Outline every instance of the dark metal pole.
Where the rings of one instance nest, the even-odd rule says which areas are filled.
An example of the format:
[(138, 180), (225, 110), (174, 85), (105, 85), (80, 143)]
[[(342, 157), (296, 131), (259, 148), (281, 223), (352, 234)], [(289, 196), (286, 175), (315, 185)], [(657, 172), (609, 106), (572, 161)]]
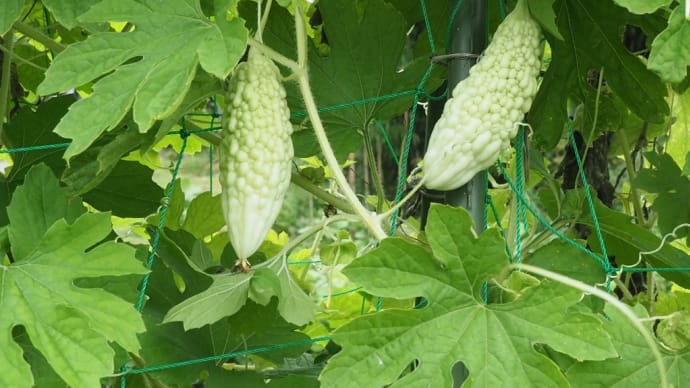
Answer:
[[(463, 2), (453, 24), (449, 45), (449, 53), (457, 53), (480, 54), (485, 48), (487, 44), (487, 0), (451, 0), (450, 5), (452, 10), (458, 1)], [(467, 209), (470, 213), (477, 233), (483, 231), (485, 223), (485, 204), (486, 174), (483, 170), (464, 186), (454, 191), (446, 193), (447, 203)], [(448, 63), (448, 74), (449, 90), (452, 91), (456, 84), (468, 76), (470, 68), (476, 63), (476, 58), (451, 58)]]
[[(449, 6), (451, 11), (455, 8), (458, 2), (462, 3), (456, 17), (453, 22), (448, 50), (449, 54), (481, 54), (487, 44), (487, 0), (449, 0)], [(422, 225), (426, 224), (426, 216), (429, 202), (441, 202), (467, 209), (473, 219), (475, 232), (481, 233), (485, 225), (485, 206), (486, 172), (482, 171), (464, 186), (456, 190), (447, 192), (430, 192), (424, 198), (422, 213)], [(469, 75), (469, 70), (476, 62), (476, 57), (470, 55), (451, 57), (448, 62), (448, 90), (452, 91), (457, 84)], [(442, 112), (443, 103), (431, 101), (427, 114), (427, 141), (434, 124)], [(469, 373), (463, 364), (457, 363), (453, 369), (454, 386), (459, 387), (468, 377)]]
[[(480, 55), (487, 45), (487, 7), (486, 0), (451, 0), (449, 6), (452, 11), (458, 2), (463, 1), (452, 26), (448, 52), (452, 54), (471, 54)], [(425, 205), (429, 202), (442, 202), (467, 209), (473, 220), (476, 232), (480, 233), (484, 228), (485, 220), (484, 208), (485, 202), (486, 174), (483, 170), (464, 186), (456, 190), (447, 192), (432, 192), (427, 196)], [(448, 61), (448, 88), (451, 92), (457, 84), (469, 75), (469, 70), (476, 62), (476, 56), (452, 56)], [(427, 139), (442, 110), (443, 103), (435, 103), (431, 101), (427, 115)], [(421, 222), (425, 223), (426, 208)]]

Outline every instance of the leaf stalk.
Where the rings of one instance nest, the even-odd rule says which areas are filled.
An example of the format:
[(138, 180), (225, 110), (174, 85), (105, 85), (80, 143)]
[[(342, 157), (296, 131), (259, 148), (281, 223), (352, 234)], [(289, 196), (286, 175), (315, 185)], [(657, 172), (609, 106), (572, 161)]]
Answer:
[[(4, 47), (3, 52), (4, 52), (0, 76), (0, 144), (4, 144), (4, 128), (5, 118), (8, 112), (8, 108), (10, 96), (11, 72), (12, 59), (14, 42), (13, 29), (10, 29), (3, 37), (2, 46)], [(8, 122), (9, 120), (9, 116), (7, 116)]]
[(297, 40), (298, 62), (298, 66), (301, 71), (297, 73), (297, 79), (299, 86), (310, 121), (311, 120), (315, 135), (327, 164), (332, 171), (334, 179), (345, 197), (352, 207), (354, 211), (360, 218), (377, 240), (382, 240), (387, 237), (377, 217), (363, 206), (352, 189), (349, 185), (342, 171), (328, 139), (322, 122), (318, 114), (318, 110), (312, 93), (307, 74), (307, 37), (303, 18), (300, 7), (296, 7), (295, 12), (295, 24)]

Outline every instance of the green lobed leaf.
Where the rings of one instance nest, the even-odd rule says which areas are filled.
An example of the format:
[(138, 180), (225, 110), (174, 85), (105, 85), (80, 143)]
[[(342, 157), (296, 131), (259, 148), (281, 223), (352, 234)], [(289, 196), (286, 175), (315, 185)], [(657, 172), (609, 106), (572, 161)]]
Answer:
[[(662, 240), (648, 229), (633, 223), (632, 217), (609, 208), (594, 197), (594, 207), (602, 234), (608, 255), (614, 258), (617, 265), (637, 265), (641, 255), (650, 266), (658, 268), (685, 268), (690, 260), (689, 254), (668, 244), (662, 244)], [(571, 216), (577, 219), (577, 222), (586, 225), (592, 229), (588, 242), (589, 247), (594, 251), (600, 253), (601, 249), (597, 236), (594, 231), (595, 225), (585, 201), (583, 192), (571, 190), (566, 193), (566, 200), (572, 204), (572, 209), (578, 209), (569, 211)], [(660, 275), (684, 287), (690, 287), (690, 274), (686, 272), (675, 272), (663, 271)]]
[(117, 131), (113, 131), (104, 135), (85, 152), (72, 159), (62, 174), (62, 180), (66, 185), (71, 195), (76, 196), (87, 193), (95, 188), (105, 180), (120, 161), (122, 157), (140, 145), (143, 140), (143, 136), (130, 128), (132, 123), (126, 120), (124, 124), (119, 127)]
[[(142, 344), (142, 357), (145, 361), (145, 366), (154, 366), (223, 354), (239, 350), (273, 345), (279, 343), (287, 343), (307, 339), (306, 335), (296, 331), (294, 326), (286, 323), (277, 312), (275, 301), (267, 306), (260, 306), (250, 301), (232, 317), (201, 328), (185, 330), (180, 322), (160, 323), (166, 312), (172, 307), (195, 293), (197, 288), (196, 283), (205, 283), (207, 276), (198, 272), (184, 274), (184, 281), (189, 287), (183, 291), (179, 290), (172, 271), (161, 261), (155, 261), (147, 292), (148, 299), (144, 311), (147, 328), (147, 332), (139, 336)], [(195, 382), (203, 371), (207, 371), (212, 375), (219, 373), (224, 375), (232, 373), (224, 371), (216, 360), (153, 372), (149, 375), (171, 384), (185, 384), (190, 385)], [(307, 350), (307, 345), (271, 351), (262, 355), (264, 360), (279, 363), (285, 357), (295, 357)], [(231, 376), (226, 380), (233, 384), (241, 384), (237, 379), (233, 380)], [(166, 255), (165, 262), (169, 261), (170, 257)], [(129, 387), (130, 381), (129, 377), (127, 381)]]
[[(163, 119), (155, 132), (141, 147), (142, 153), (149, 151), (155, 146), (159, 144), (164, 137), (168, 136), (170, 132), (175, 126), (179, 125), (185, 114), (195, 109), (204, 101), (206, 101), (212, 97), (223, 93), (222, 82), (217, 78), (212, 76), (207, 73), (200, 73), (198, 72), (192, 82), (190, 89), (182, 102), (173, 113)], [(190, 151), (191, 138), (187, 138), (188, 144), (187, 150)]]
[[(8, 148), (31, 147), (61, 143), (66, 141), (55, 134), (51, 131), (74, 100), (73, 96), (62, 96), (43, 102), (35, 111), (29, 106), (22, 107), (19, 111), (7, 125), (4, 134), (5, 141)], [(23, 181), (26, 174), (33, 165), (43, 163), (50, 167), (54, 174), (60, 174), (65, 167), (65, 162), (61, 159), (62, 148), (36, 150), (29, 152), (20, 152), (11, 154), (13, 165), (2, 185), (0, 185), (0, 205), (0, 223), (4, 225), (8, 222), (6, 210), (11, 194), (19, 184)]]
[[(604, 361), (585, 361), (574, 365), (566, 371), (567, 376), (573, 387), (602, 387), (621, 388), (634, 386), (639, 387), (658, 387), (660, 379), (659, 372), (653, 356), (646, 342), (640, 333), (621, 312), (608, 306), (605, 311), (609, 318), (604, 324), (605, 330), (609, 333), (620, 356)], [(690, 349), (675, 353), (668, 352), (661, 349), (668, 381), (671, 386), (682, 387), (690, 377)], [(639, 317), (646, 318), (647, 314), (640, 305), (633, 308)]]
[(601, 2), (597, 0), (583, 0), (567, 1), (561, 0), (555, 3), (555, 9), (559, 31), (564, 38), (562, 42), (550, 34), (546, 35), (552, 50), (552, 61), (530, 111), (529, 118), (534, 130), (536, 143), (542, 148), (552, 148), (561, 137), (564, 122), (568, 118), (566, 110), (568, 97), (575, 96), (577, 100), (586, 101), (591, 87), (587, 83), (587, 78), (590, 71), (603, 68), (608, 87), (637, 115), (644, 120), (653, 123), (661, 123), (669, 113), (669, 108), (665, 100), (666, 89), (658, 76), (647, 69), (641, 61), (624, 47), (620, 37), (619, 28), (633, 18), (626, 10), (608, 2)]
[(631, 12), (637, 14), (647, 14), (652, 13), (658, 9), (662, 7), (669, 6), (673, 0), (614, 0), (615, 3), (626, 8)]
[(559, 40), (563, 40), (555, 21), (556, 16), (554, 12), (553, 7), (555, 0), (528, 0), (529, 7), (531, 16), (541, 25), (542, 29), (546, 31)]
[(409, 54), (405, 52), (404, 55), (411, 55), (415, 57), (429, 57), (432, 53), (429, 41), (429, 33), (432, 36), (436, 50), (433, 54), (438, 54), (446, 53), (446, 44), (445, 40), (447, 34), (450, 15), (450, 5), (445, 2), (440, 2), (434, 1), (425, 3), (429, 24), (426, 23), (420, 1), (416, 0), (399, 0), (389, 3), (400, 11), (405, 18), (408, 26), (412, 26), (418, 23), (424, 23), (424, 27), (419, 33), (414, 44), (413, 52)]
[[(578, 302), (581, 296), (579, 291), (548, 281), (527, 289), (514, 302), (503, 304), (484, 304), (481, 299), (482, 284), (498, 274), (507, 261), (499, 234), (495, 229), (490, 229), (477, 238), (472, 233), (469, 215), (463, 210), (433, 204), (429, 214), (427, 233), (432, 252), (402, 239), (392, 238), (383, 240), (380, 246), (349, 265), (343, 272), (373, 294), (395, 298), (423, 297), (429, 302), (425, 307), (413, 310), (389, 309), (373, 315), (360, 317), (336, 330), (332, 338), (344, 349), (331, 359), (321, 376), (322, 384), (329, 387), (380, 386), (394, 383), (401, 386), (453, 386), (451, 371), (456, 362), (462, 361), (470, 373), (464, 386), (500, 386), (509, 380), (513, 386), (563, 386), (567, 384), (556, 364), (532, 348), (535, 343), (542, 343), (578, 359), (604, 359), (616, 355), (598, 320), (590, 315), (567, 313), (567, 309)], [(396, 382), (412, 362), (418, 362), (413, 370)]]
[(688, 73), (688, 66), (690, 66), (690, 47), (686, 44), (690, 39), (690, 20), (686, 19), (684, 15), (684, 6), (678, 6), (671, 14), (668, 23), (668, 27), (657, 36), (652, 43), (648, 64), (648, 68), (658, 73), (663, 80), (674, 83), (679, 83), (685, 79)]
[(224, 215), (221, 201), (221, 197), (219, 194), (212, 196), (210, 192), (204, 192), (193, 199), (189, 206), (182, 228), (196, 237), (200, 239), (210, 235), (218, 230), (225, 225)]
[[(180, 229), (183, 221), (182, 216), (185, 210), (186, 202), (185, 196), (181, 186), (181, 181), (179, 178), (174, 182), (169, 183), (165, 191), (167, 192), (170, 184), (174, 184), (171, 197), (169, 198), (165, 221), (163, 226), (171, 230), (176, 231)], [(157, 213), (147, 218), (148, 224), (158, 226), (161, 214)]]
[(213, 277), (213, 281), (210, 287), (204, 291), (188, 298), (171, 308), (165, 316), (163, 323), (182, 321), (185, 330), (197, 328), (214, 323), (225, 317), (233, 316), (246, 303), (252, 278), (254, 273), (249, 273), (238, 273), (217, 275)]
[(15, 190), (10, 204), (7, 208), (8, 216), (11, 222), (9, 233), (13, 257), (17, 260), (21, 260), (29, 256), (35, 249), (37, 244), (43, 239), (46, 232), (55, 222), (61, 219), (66, 219), (68, 223), (72, 223), (86, 211), (79, 200), (70, 200), (49, 168), (43, 164), (38, 164), (31, 168), (26, 175), (24, 184)]
[[(160, 232), (157, 254), (171, 270), (181, 277), (184, 283), (184, 291), (193, 294), (198, 293), (208, 288), (212, 283), (212, 279), (204, 272), (204, 268), (198, 267), (197, 262), (193, 257), (194, 251), (194, 247), (199, 240), (195, 239), (192, 235), (185, 231), (173, 231), (165, 228)], [(149, 227), (150, 235), (153, 236), (155, 232), (155, 227)]]
[(317, 388), (320, 386), (317, 380), (307, 376), (291, 375), (277, 378), (273, 377), (267, 380), (265, 376), (259, 373), (253, 372), (248, 372), (233, 371), (235, 372), (218, 373), (210, 375), (205, 384), (210, 387), (236, 386), (246, 388), (260, 388), (264, 387), (271, 388)]
[[(4, 134), (7, 138), (7, 148), (35, 147), (54, 144), (65, 143), (66, 139), (59, 137), (51, 131), (67, 111), (69, 106), (75, 102), (74, 96), (68, 95), (50, 99), (42, 103), (34, 110), (29, 106), (23, 107), (7, 125)], [(10, 181), (16, 182), (14, 186), (22, 181), (24, 176), (31, 167), (39, 163), (45, 163), (56, 174), (60, 174), (65, 167), (65, 162), (60, 158), (64, 148), (54, 148), (56, 149), (37, 150), (29, 152), (22, 152), (11, 154), (13, 165), (8, 177)]]
[[(20, 83), (25, 90), (35, 92), (36, 88), (44, 78), (44, 69), (48, 67), (50, 63), (47, 51), (40, 51), (34, 46), (27, 41), (21, 40), (16, 43), (14, 47), (14, 55), (22, 58), (28, 61), (28, 63), (22, 62), (15, 63), (18, 78)], [(48, 102), (44, 101), (38, 108)], [(32, 64), (37, 66), (39, 67), (32, 66)]]
[(350, 237), (347, 232), (342, 231), (338, 233), (338, 239), (334, 242), (320, 248), (320, 258), (323, 264), (328, 265), (333, 265), (340, 264), (345, 265), (350, 263), (357, 258), (357, 247)]
[(191, 254), (190, 258), (193, 263), (199, 268), (203, 270), (208, 273), (209, 270), (218, 266), (220, 261), (213, 257), (212, 252), (206, 245), (203, 240), (196, 240), (193, 245)]
[[(658, 227), (662, 234), (671, 233), (678, 226), (685, 223), (690, 223), (690, 207), (678, 205), (685, 202), (690, 196), (690, 177), (680, 169), (669, 154), (658, 154), (654, 152), (649, 152), (644, 155), (651, 165), (651, 168), (646, 168), (639, 171), (635, 180), (637, 187), (650, 193), (658, 193), (657, 197), (653, 200), (652, 208), (658, 215)], [(681, 237), (687, 235), (688, 228), (682, 228), (677, 231), (676, 236)]]
[[(330, 51), (328, 56), (320, 56), (317, 48), (312, 43), (309, 48), (309, 75), (311, 85), (321, 85), (313, 90), (315, 99), (320, 108), (340, 104), (345, 104), (379, 96), (415, 89), (428, 67), (428, 58), (418, 58), (401, 70), (399, 64), (406, 40), (406, 33), (409, 28), (402, 14), (390, 4), (381, 0), (371, 0), (364, 3), (329, 1), (318, 4), (327, 35)], [(403, 96), (384, 101), (345, 106), (334, 110), (324, 111), (320, 115), (337, 156), (342, 159), (350, 152), (359, 150), (361, 139), (360, 133), (373, 118), (385, 119), (393, 117), (405, 111), (412, 105), (413, 92)], [(285, 9), (272, 9), (269, 22), (263, 36), (266, 44), (289, 57), (294, 57), (295, 45), (292, 17)], [(316, 140), (310, 129), (294, 133), (296, 156), (311, 156), (318, 152)], [(292, 113), (304, 113), (301, 94), (295, 86), (287, 84), (288, 100)], [(434, 90), (441, 82), (437, 77), (433, 77), (425, 86), (428, 91)], [(295, 118), (302, 126), (305, 115)]]
[(17, 19), (21, 14), (22, 9), (25, 2), (24, 0), (5, 0), (0, 7), (0, 36), (4, 35), (12, 26)]
[(84, 195), (84, 200), (97, 209), (107, 210), (120, 217), (144, 217), (157, 211), (164, 191), (156, 184), (152, 180), (153, 171), (137, 162), (121, 160), (100, 184)]
[(271, 301), (272, 297), (277, 296), (281, 294), (281, 286), (280, 281), (276, 274), (268, 268), (262, 268), (257, 270), (253, 277), (249, 291), (249, 297), (254, 301), (260, 305), (265, 306)]
[[(71, 45), (57, 56), (46, 73), (46, 79), (38, 86), (38, 94), (45, 95), (75, 87), (107, 74), (95, 83), (93, 95), (73, 105), (55, 129), (56, 133), (73, 140), (64, 157), (68, 159), (84, 151), (101, 133), (114, 129), (132, 106), (134, 119), (140, 132), (147, 132), (155, 120), (162, 119), (173, 113), (182, 102), (194, 78), (197, 65), (221, 79), (225, 78), (240, 58), (246, 44), (246, 31), (239, 20), (230, 22), (222, 28), (208, 20), (199, 7), (198, 0), (175, 0), (162, 3), (152, 0), (105, 0), (92, 7), (77, 19), (82, 22), (128, 21), (136, 26), (133, 32), (121, 33), (110, 32), (93, 34), (84, 41)], [(213, 45), (214, 50), (211, 56), (209, 45)]]
[(668, 347), (677, 351), (687, 348), (690, 343), (690, 312), (686, 311), (678, 311), (670, 317), (661, 321), (656, 329), (657, 336)]
[(24, 357), (31, 366), (31, 370), (34, 375), (34, 387), (41, 387), (70, 388), (54, 371), (43, 356), (31, 343), (25, 330), (16, 327), (13, 339), (22, 347), (24, 353)]
[[(544, 76), (529, 113), (528, 118), (534, 130), (534, 142), (541, 149), (553, 148), (558, 142), (562, 134), (565, 120), (568, 116), (567, 103), (570, 91), (578, 87), (577, 74), (572, 70), (576, 67), (574, 55), (560, 54), (568, 52), (569, 48), (567, 43), (550, 34), (545, 34), (552, 51), (552, 60)], [(557, 21), (563, 20), (561, 16)]]
[(69, 29), (72, 29), (83, 24), (78, 22), (78, 17), (87, 11), (92, 6), (100, 2), (102, 0), (42, 0), (42, 4), (49, 10), (57, 22)]
[(280, 284), (280, 292), (279, 297), (278, 310), (283, 318), (289, 323), (301, 326), (313, 321), (314, 317), (315, 305), (314, 301), (309, 297), (291, 275), (286, 258), (284, 257), (273, 261), (273, 263), (269, 264), (269, 268), (276, 274)]
[[(3, 268), (4, 275), (0, 281), (0, 327), (4, 333), (0, 340), (4, 365), (12, 365), (12, 372), (0, 374), (0, 385), (16, 387), (31, 386), (33, 379), (19, 347), (12, 339), (11, 333), (14, 326), (22, 325), (35, 348), (40, 351), (52, 368), (69, 386), (93, 386), (99, 384), (99, 378), (112, 372), (114, 352), (107, 342), (115, 342), (130, 351), (138, 351), (139, 344), (136, 334), (145, 330), (140, 316), (131, 304), (99, 288), (83, 288), (75, 286), (75, 279), (146, 273), (133, 248), (113, 241), (101, 243), (111, 230), (109, 213), (83, 214), (76, 218), (82, 211), (65, 204), (64, 194), (51, 187), (48, 167), (40, 166), (30, 171), (23, 186), (17, 189), (10, 205), (10, 228), (25, 232), (9, 234), (15, 262)], [(60, 208), (71, 223), (62, 218), (47, 226), (48, 217), (58, 218)], [(38, 224), (35, 215), (48, 211)], [(52, 177), (53, 186), (58, 182)]]
[[(257, 266), (249, 272), (228, 273), (211, 276), (207, 275), (212, 281), (211, 285), (205, 290), (184, 300), (169, 310), (163, 322), (182, 321), (186, 330), (200, 327), (214, 323), (225, 317), (233, 316), (250, 298), (260, 304), (265, 304), (270, 297), (277, 296), (279, 301), (278, 308), (281, 315), (287, 322), (298, 325), (303, 325), (313, 320), (315, 306), (313, 301), (304, 292), (291, 276), (285, 258), (278, 256), (263, 267)], [(270, 270), (272, 275), (267, 275), (266, 270)]]
[(603, 283), (606, 279), (606, 274), (601, 264), (589, 255), (577, 249), (561, 240), (556, 240), (540, 248), (524, 260), (523, 262), (553, 271), (591, 285)]

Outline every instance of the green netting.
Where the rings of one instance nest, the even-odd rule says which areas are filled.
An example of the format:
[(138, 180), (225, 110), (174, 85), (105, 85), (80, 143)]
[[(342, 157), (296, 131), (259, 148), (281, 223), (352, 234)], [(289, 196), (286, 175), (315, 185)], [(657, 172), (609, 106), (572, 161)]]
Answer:
[[(520, 128), (516, 139), (515, 180), (512, 179), (499, 159), (497, 166), (517, 199), (516, 210), (516, 221), (515, 252), (511, 252), (507, 244), (505, 248), (509, 258), (519, 263), (522, 256), (522, 233), (527, 231), (527, 213), (558, 238), (595, 259), (607, 274), (607, 290), (610, 290), (610, 281), (619, 271), (632, 272), (671, 272), (690, 271), (690, 268), (616, 268), (609, 263), (606, 252), (606, 248), (582, 165), (582, 161), (574, 141), (572, 124), (567, 120), (569, 136), (574, 152), (594, 229), (602, 254), (598, 255), (565, 235), (554, 227), (531, 205), (526, 191), (524, 171), (528, 167), (524, 165), (525, 155), (524, 128)], [(319, 108), (319, 112), (325, 112), (407, 96), (413, 96), (410, 120), (405, 139), (403, 153), (399, 158), (380, 120), (374, 120), (382, 134), (393, 159), (399, 164), (399, 178), (394, 203), (401, 201), (407, 175), (407, 166), (418, 105), (423, 99), (430, 100), (447, 97), (448, 90), (441, 96), (431, 96), (424, 90), (435, 64), (431, 59), (428, 68), (415, 89), (398, 92)], [(159, 210), (159, 221), (152, 239), (151, 250), (146, 263), (148, 269), (152, 269), (156, 254), (169, 203), (183, 158), (189, 135), (221, 130), (215, 123), (220, 116), (215, 109), (213, 113), (188, 113), (186, 117), (210, 117), (208, 128), (187, 131), (184, 118), (179, 129), (168, 134), (181, 136), (182, 144), (163, 203)], [(266, 352), (330, 340), (328, 335), (307, 340), (262, 347), (224, 354), (166, 364), (139, 368), (121, 367), (121, 386), (126, 387), (126, 376), (214, 361)], [(9, 154), (63, 148), (67, 148), (70, 143), (57, 143), (0, 150), (0, 153)], [(491, 211), (501, 234), (506, 237), (497, 209), (487, 188), (485, 212)], [(143, 279), (136, 305), (137, 311), (142, 311), (146, 291), (150, 277), (150, 272)], [(447, 43), (450, 38), (452, 25), (463, 1), (459, 1), (451, 12), (446, 38)], [(361, 286), (321, 297), (326, 298), (362, 292)], [(432, 56), (436, 56), (437, 48), (430, 28), (426, 29)], [(425, 23), (428, 27), (430, 22), (425, 0), (419, 0)], [(319, 260), (288, 261), (288, 265), (306, 265), (321, 264)], [(393, 235), (397, 226), (398, 211), (392, 215), (389, 233)], [(498, 0), (500, 15), (506, 17), (503, 2)], [(305, 117), (307, 112), (296, 112), (290, 115), (294, 118)], [(487, 282), (482, 288), (482, 296), (486, 302)], [(209, 163), (213, 164), (213, 147), (209, 151)], [(365, 312), (366, 295), (362, 302), (361, 312)], [(377, 311), (381, 309), (382, 299), (378, 298)], [(426, 302), (422, 299), (415, 308), (423, 306)], [(213, 172), (211, 167), (208, 178), (213, 181)]]

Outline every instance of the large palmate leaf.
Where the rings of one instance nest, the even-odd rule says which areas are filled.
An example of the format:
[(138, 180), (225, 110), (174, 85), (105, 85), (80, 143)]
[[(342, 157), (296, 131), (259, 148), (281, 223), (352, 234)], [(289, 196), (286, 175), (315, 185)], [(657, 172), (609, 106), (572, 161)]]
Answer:
[[(617, 355), (599, 321), (593, 316), (567, 312), (568, 308), (580, 300), (581, 292), (550, 281), (533, 279), (536, 286), (522, 290), (513, 302), (504, 304), (482, 303), (482, 284), (498, 274), (507, 261), (499, 233), (494, 229), (486, 231), (478, 239), (473, 235), (470, 217), (465, 210), (433, 205), (429, 212), (427, 235), (432, 251), (400, 239), (387, 239), (377, 248), (347, 266), (344, 273), (375, 295), (397, 298), (423, 297), (429, 302), (425, 307), (414, 310), (391, 309), (356, 319), (336, 330), (332, 339), (344, 348), (328, 364), (321, 377), (324, 386), (337, 387), (394, 385), (444, 387), (453, 386), (451, 371), (455, 363), (462, 361), (470, 372), (465, 386), (502, 386), (508, 381), (514, 386), (565, 386), (567, 382), (555, 363), (533, 349), (534, 344), (541, 343), (577, 359), (603, 359)], [(416, 360), (415, 369), (397, 381), (401, 374)]]
[[(400, 60), (406, 41), (406, 33), (409, 28), (402, 14), (391, 5), (381, 0), (371, 0), (366, 2), (336, 1), (325, 1), (318, 4), (330, 49), (328, 56), (321, 56), (318, 49), (311, 44), (309, 51), (309, 75), (311, 85), (320, 85), (312, 90), (319, 108), (342, 104), (347, 105), (324, 112), (320, 115), (337, 155), (341, 156), (359, 149), (361, 138), (358, 131), (362, 131), (372, 118), (387, 119), (410, 108), (414, 89), (421, 80), (428, 65), (428, 58), (419, 58), (401, 69)], [(284, 9), (276, 9), (271, 12), (271, 19), (264, 34), (264, 39), (269, 46), (294, 59), (295, 45), (292, 17)], [(295, 151), (298, 156), (310, 156), (318, 152), (317, 142), (309, 130), (295, 133)], [(294, 115), (304, 112), (301, 96), (296, 88), (288, 88), (290, 107)], [(402, 91), (409, 93), (394, 99), (357, 105), (346, 104)], [(432, 91), (441, 83), (436, 77), (426, 85), (428, 91)], [(300, 122), (306, 115), (299, 115)]]
[[(642, 62), (625, 48), (621, 40), (619, 29), (633, 17), (624, 9), (612, 3), (593, 0), (582, 0), (566, 1), (560, 0), (554, 5), (559, 31), (563, 37), (564, 42), (546, 33), (547, 38), (552, 49), (552, 61), (548, 69), (529, 115), (538, 145), (545, 148), (553, 147), (560, 138), (564, 122), (568, 116), (566, 111), (568, 98), (574, 96), (582, 102), (592, 97), (591, 86), (587, 84), (587, 78), (591, 71), (598, 71), (603, 68), (608, 87), (640, 118), (653, 123), (661, 123), (669, 112), (669, 108), (665, 100), (666, 90), (658, 76), (648, 70)], [(588, 111), (587, 115), (594, 114)]]
[[(587, 361), (576, 364), (567, 370), (567, 376), (573, 387), (602, 387), (621, 388), (634, 386), (641, 388), (655, 388), (660, 386), (659, 370), (652, 353), (640, 332), (636, 330), (623, 314), (616, 310), (609, 307), (606, 312), (610, 319), (605, 322), (604, 327), (611, 336), (615, 347), (620, 357), (603, 361)], [(674, 387), (684, 387), (690, 379), (690, 347), (681, 351), (673, 352), (661, 349), (668, 383)], [(647, 315), (643, 307), (637, 306), (636, 313), (644, 319)]]
[(15, 191), (8, 212), (10, 223), (10, 239), (13, 261), (10, 265), (1, 267), (4, 275), (0, 278), (0, 346), (0, 362), (6, 366), (0, 376), (0, 385), (10, 387), (28, 387), (34, 385), (29, 365), (24, 361), (20, 346), (12, 340), (13, 327), (22, 325), (33, 346), (40, 351), (54, 371), (70, 386), (98, 386), (99, 378), (113, 372), (113, 350), (107, 342), (113, 341), (130, 351), (138, 351), (139, 344), (136, 334), (145, 330), (140, 316), (131, 304), (100, 288), (83, 288), (76, 286), (76, 279), (137, 274), (143, 274), (147, 271), (135, 257), (135, 251), (132, 247), (112, 241), (101, 243), (111, 231), (110, 217), (108, 213), (82, 214), (84, 210), (79, 202), (69, 202), (48, 167), (40, 165), (28, 172), (24, 184)]
[(58, 55), (46, 73), (46, 79), (38, 86), (38, 93), (43, 95), (70, 89), (105, 75), (95, 83), (93, 95), (73, 105), (55, 129), (56, 133), (73, 140), (65, 155), (66, 160), (82, 152), (103, 132), (114, 128), (132, 106), (134, 120), (140, 132), (146, 132), (156, 120), (162, 119), (174, 112), (182, 102), (196, 74), (197, 65), (220, 78), (225, 78), (240, 58), (246, 46), (247, 32), (241, 20), (210, 22), (200, 9), (198, 0), (175, 0), (163, 2), (152, 0), (105, 0), (95, 5), (77, 19), (81, 22), (127, 21), (135, 25), (134, 31), (125, 33), (106, 32), (94, 34), (84, 41), (72, 45)]

